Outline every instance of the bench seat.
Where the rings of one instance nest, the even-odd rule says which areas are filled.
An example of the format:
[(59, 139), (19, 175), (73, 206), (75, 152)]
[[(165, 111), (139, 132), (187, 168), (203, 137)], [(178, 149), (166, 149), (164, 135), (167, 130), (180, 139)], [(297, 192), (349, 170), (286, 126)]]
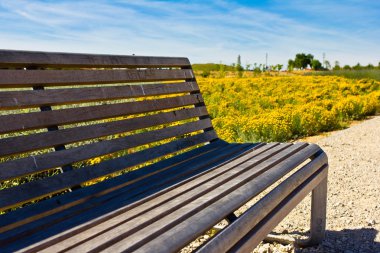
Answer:
[[(0, 164), (0, 182), (5, 185), (13, 180), (35, 175), (33, 180), (0, 190), (0, 208), (6, 212), (0, 216), (0, 252), (100, 252), (177, 252), (225, 218), (230, 224), (197, 249), (202, 252), (251, 251), (308, 193), (313, 192), (310, 240), (298, 243), (305, 246), (318, 243), (322, 240), (325, 227), (327, 172), (327, 156), (317, 145), (305, 143), (228, 143), (217, 138), (187, 59), (128, 56), (111, 56), (12, 51), (2, 50), (0, 54), (0, 85), (2, 89), (0, 106), (6, 112), (38, 107), (35, 111), (0, 115), (0, 133), (4, 135), (0, 142), (0, 157), (4, 158)], [(256, 196), (258, 201), (240, 216), (236, 217), (236, 211)], [(54, 108), (54, 106), (68, 105), (86, 103), (83, 107)], [(118, 103), (107, 103), (117, 99), (129, 99)], [(76, 162), (88, 161), (83, 165), (75, 167)], [(136, 98), (148, 96), (152, 99), (140, 100)], [(83, 86), (94, 84), (107, 84), (104, 86)], [(22, 131), (22, 135), (5, 135)], [(82, 85), (74, 89), (66, 85)], [(42, 153), (32, 152), (50, 148)], [(173, 94), (177, 96), (153, 98)], [(105, 75), (101, 72), (116, 71)], [(96, 121), (88, 125), (82, 122)], [(87, 104), (100, 101), (102, 104)], [(46, 175), (47, 170), (55, 173)], [(151, 129), (156, 126), (164, 126), (157, 129)]]

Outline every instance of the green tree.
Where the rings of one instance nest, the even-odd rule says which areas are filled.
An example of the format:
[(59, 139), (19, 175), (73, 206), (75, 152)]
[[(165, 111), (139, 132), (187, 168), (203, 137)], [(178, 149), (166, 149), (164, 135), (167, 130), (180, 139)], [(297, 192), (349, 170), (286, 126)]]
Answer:
[(314, 56), (310, 54), (307, 55), (303, 53), (297, 53), (294, 60), (294, 68), (305, 69), (309, 64), (311, 67), (311, 63), (314, 58)]
[(334, 65), (333, 70), (340, 70), (341, 68), (339, 62), (340, 61), (335, 61), (335, 67)]
[(290, 71), (292, 71), (294, 68), (294, 61), (291, 59), (288, 60), (288, 65), (287, 69)]
[(313, 70), (320, 70), (322, 69), (322, 65), (320, 61), (316, 59), (313, 59), (311, 62), (311, 66)]
[(274, 70), (277, 70), (278, 72), (282, 69), (283, 65), (281, 64), (277, 64), (274, 66)]
[(362, 69), (362, 65), (361, 67), (360, 63), (357, 63), (356, 65), (351, 68), (354, 70), (361, 70)]
[(346, 65), (342, 68), (345, 70), (351, 70), (351, 67), (348, 65)]
[(374, 69), (374, 66), (371, 64), (369, 64), (365, 67), (368, 69)]

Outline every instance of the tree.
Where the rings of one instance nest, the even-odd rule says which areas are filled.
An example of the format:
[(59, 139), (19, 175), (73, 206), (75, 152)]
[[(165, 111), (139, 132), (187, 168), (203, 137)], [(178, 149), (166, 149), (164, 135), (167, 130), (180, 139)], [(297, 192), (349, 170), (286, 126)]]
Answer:
[(322, 65), (320, 61), (316, 59), (313, 59), (311, 62), (311, 66), (313, 70), (320, 70), (322, 69)]
[(333, 70), (340, 70), (341, 68), (339, 62), (340, 61), (335, 61), (335, 67), (334, 65)]
[(356, 65), (351, 68), (354, 70), (358, 70), (362, 69), (362, 65), (361, 67), (360, 63), (357, 63)]
[(278, 72), (282, 69), (283, 65), (281, 64), (275, 64), (277, 65), (273, 66), (273, 69), (278, 71)]
[(291, 59), (289, 59), (288, 62), (288, 68), (286, 68), (290, 71), (292, 71), (294, 68), (294, 61)]
[(310, 54), (307, 55), (303, 53), (297, 53), (295, 57), (293, 67), (295, 68), (304, 69), (309, 65), (311, 65), (311, 63), (314, 58), (314, 56)]
[(374, 69), (374, 66), (371, 64), (369, 64), (365, 67), (368, 69)]
[(345, 70), (351, 70), (351, 67), (348, 65), (346, 65), (342, 68)]

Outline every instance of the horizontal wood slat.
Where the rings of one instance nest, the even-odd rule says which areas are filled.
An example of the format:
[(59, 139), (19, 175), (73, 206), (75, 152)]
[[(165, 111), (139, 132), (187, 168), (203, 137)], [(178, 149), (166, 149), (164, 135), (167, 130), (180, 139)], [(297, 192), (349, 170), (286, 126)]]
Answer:
[(296, 172), (295, 172), (293, 176), (288, 178), (278, 186), (265, 196), (242, 215), (234, 222), (234, 226), (230, 226), (224, 229), (202, 247), (199, 251), (201, 253), (217, 253), (230, 248), (234, 245), (254, 228), (263, 219), (272, 211), (292, 192), (326, 164), (327, 160), (324, 152), (315, 158)]
[(163, 81), (193, 79), (194, 75), (191, 69), (165, 70), (158, 69), (136, 70), (56, 70), (0, 70), (0, 88), (26, 87), (41, 86), (75, 85), (86, 84), (106, 84), (132, 82), (140, 82)]
[(115, 86), (106, 86), (90, 88), (51, 89), (45, 90), (12, 91), (4, 92), (0, 92), (0, 109), (17, 109), (51, 105), (49, 106), (68, 104), (91, 102), (106, 100), (112, 100), (159, 95), (173, 94), (198, 91), (199, 88), (196, 82), (184, 82), (180, 83), (160, 84), (135, 85)]
[(199, 94), (176, 97), (159, 99), (155, 100), (150, 100), (117, 104), (103, 105), (59, 110), (36, 112), (20, 114), (15, 114), (0, 116), (0, 133), (6, 133), (18, 131), (29, 130), (46, 127), (95, 120), (141, 113), (151, 112), (191, 105), (203, 102), (203, 100)]
[[(196, 198), (205, 187), (209, 187), (208, 181), (218, 176), (223, 176), (223, 170), (213, 169), (210, 173), (210, 171), (202, 173), (195, 178), (184, 181), (181, 187), (175, 186), (151, 197), (140, 201), (140, 204), (136, 203), (118, 210), (110, 215), (101, 218), (94, 221), (90, 221), (88, 225), (92, 223), (93, 227), (86, 226), (86, 229), (83, 229), (84, 226), (62, 233), (67, 235), (68, 239), (63, 241), (64, 236), (56, 237), (55, 240), (61, 242), (51, 248), (45, 249), (48, 251), (58, 251), (59, 249), (71, 247), (72, 245), (81, 244), (81, 242), (91, 238), (91, 237), (111, 229), (121, 222), (123, 223), (136, 218), (136, 214), (141, 214), (143, 220), (150, 216), (144, 214), (152, 209), (156, 208), (154, 212), (157, 213), (157, 219), (168, 213), (168, 211), (174, 208), (173, 204), (179, 204), (179, 201), (173, 201), (174, 198), (179, 197), (188, 203), (190, 198)], [(264, 152), (277, 144), (272, 144), (252, 150), (252, 152), (247, 152), (241, 160), (249, 158)], [(228, 164), (222, 168), (227, 171), (232, 168), (232, 164)], [(136, 225), (143, 226), (143, 222), (141, 219), (141, 223)], [(213, 187), (215, 187), (223, 182), (221, 181)], [(156, 206), (159, 201), (162, 206)], [(162, 212), (157, 209), (163, 208)], [(223, 151), (228, 152), (230, 148)], [(270, 156), (269, 152), (266, 157)], [(273, 153), (277, 152), (273, 149)], [(132, 230), (131, 226), (128, 230)], [(212, 181), (213, 184), (216, 181)], [(105, 223), (101, 223), (102, 220)]]
[(139, 67), (137, 68), (150, 67), (183, 67), (190, 66), (190, 62), (187, 58), (177, 57), (132, 56), (118, 55), (86, 54), (52, 52), (25, 51), (11, 50), (0, 50), (0, 67), (28, 67), (32, 66), (39, 67), (57, 67), (61, 68), (68, 67), (123, 67), (132, 68)]
[(114, 153), (123, 150), (154, 142), (160, 141), (165, 139), (178, 136), (211, 127), (211, 122), (209, 118), (180, 125), (142, 133), (128, 136), (116, 139), (102, 141), (86, 145), (44, 154), (40, 155), (23, 158), (0, 163), (0, 181), (9, 180), (14, 178), (28, 175), (67, 165), (73, 163), (100, 156)]
[(98, 124), (65, 129), (54, 131), (39, 133), (31, 135), (24, 135), (24, 136), (0, 139), (0, 157), (15, 154), (62, 145), (106, 136), (135, 130), (173, 122), (207, 115), (206, 107), (198, 107), (179, 110), (147, 116), (129, 119)]
[[(254, 170), (265, 170), (262, 174), (253, 178), (240, 179), (247, 180), (247, 183), (240, 182), (240, 186), (227, 194), (224, 194), (217, 190), (212, 191), (207, 195), (220, 194), (221, 197), (214, 202), (207, 196), (201, 197), (192, 204), (185, 206), (189, 211), (193, 208), (192, 216), (187, 216), (184, 210), (179, 209), (159, 221), (148, 226), (140, 230), (131, 236), (119, 241), (106, 249), (110, 251), (123, 249), (126, 252), (150, 252), (153, 248), (158, 249), (154, 252), (172, 252), (178, 250), (204, 232), (205, 228), (210, 228), (225, 217), (232, 211), (237, 209), (243, 204), (255, 196), (307, 159), (305, 155), (311, 156), (319, 150), (312, 146), (304, 147), (301, 151), (297, 148), (298, 144), (295, 145), (272, 157), (266, 161), (256, 166)], [(222, 187), (230, 187), (237, 183), (233, 180)], [(174, 222), (176, 218), (173, 213), (177, 213), (182, 222)], [(202, 206), (205, 201), (210, 203)], [(175, 236), (176, 240), (169, 240)], [(281, 157), (286, 158), (278, 160), (276, 160)], [(162, 225), (166, 222), (166, 227)], [(163, 245), (163, 241), (168, 242)]]
[[(149, 242), (155, 237), (164, 233), (172, 227), (182, 222), (221, 198), (227, 196), (249, 181), (257, 177), (262, 173), (291, 155), (302, 147), (299, 145), (291, 146), (281, 145), (250, 159), (248, 154), (239, 158), (240, 161), (233, 161), (224, 166), (231, 168), (224, 173), (208, 182), (200, 182), (202, 185), (198, 192), (198, 187), (194, 188), (193, 193), (182, 191), (186, 194), (157, 207), (130, 221), (123, 222), (119, 225), (96, 237), (92, 241), (84, 242), (79, 245), (73, 251), (77, 250), (82, 251), (99, 250), (122, 251), (131, 252), (136, 250), (141, 246)], [(177, 251), (179, 249), (165, 246), (157, 247), (157, 252)], [(164, 210), (171, 207), (171, 203), (178, 205), (166, 215)], [(184, 245), (184, 241), (179, 240), (177, 236), (173, 243), (179, 243)], [(213, 215), (212, 212), (205, 215), (211, 221)], [(197, 227), (197, 222), (194, 222), (190, 227)], [(216, 172), (225, 167), (221, 166)], [(213, 212), (219, 213), (217, 208)], [(110, 237), (111, 232), (115, 235)], [(191, 197), (195, 194), (196, 198)], [(185, 195), (191, 195), (186, 198)], [(161, 213), (165, 215), (162, 218)]]
[[(96, 185), (87, 187), (58, 196), (53, 199), (48, 199), (35, 205), (28, 206), (3, 215), (4, 219), (0, 219), (0, 240), (6, 238), (4, 232), (38, 219), (37, 226), (39, 224), (46, 228), (47, 223), (51, 223), (55, 224), (61, 219), (54, 216), (62, 217), (66, 216), (72, 212), (74, 206), (79, 205), (79, 210), (84, 209), (85, 211), (88, 203), (91, 207), (102, 206), (106, 206), (103, 202), (108, 200), (109, 194), (116, 195), (132, 196), (124, 193), (133, 189), (137, 193), (136, 185), (142, 184), (153, 188), (159, 184), (158, 177), (167, 179), (179, 173), (183, 173), (187, 168), (197, 166), (201, 167), (219, 160), (223, 153), (224, 157), (233, 155), (238, 151), (253, 145), (238, 144), (229, 144), (218, 139), (210, 143), (199, 147), (159, 162), (150, 165), (109, 180), (104, 181)], [(216, 136), (211, 132), (207, 132), (193, 136), (156, 147), (131, 154), (127, 157), (121, 157), (106, 161), (93, 166), (95, 169), (108, 167), (117, 170), (136, 165), (145, 160), (153, 159), (212, 140)], [(19, 237), (18, 230), (11, 235)], [(23, 226), (26, 231), (32, 228)], [(40, 219), (47, 216), (49, 217), (41, 220)], [(31, 226), (34, 228), (35, 221)], [(140, 188), (142, 193), (145, 190)], [(205, 158), (215, 158), (209, 160)]]
[[(118, 164), (113, 167), (105, 166), (101, 164), (69, 171), (50, 177), (35, 181), (12, 188), (5, 189), (0, 192), (0, 210), (4, 210), (22, 203), (43, 197), (84, 182), (100, 177), (114, 173), (127, 168), (128, 166), (132, 166), (140, 164), (157, 157), (157, 153), (169, 154), (178, 151), (181, 143), (186, 145), (195, 145), (198, 143), (206, 142), (217, 138), (215, 132), (207, 132), (193, 137), (188, 137), (189, 141), (187, 143), (186, 139), (181, 139), (182, 141), (173, 142), (173, 146), (170, 146), (171, 143), (162, 145), (154, 148), (149, 149), (144, 152), (129, 155), (116, 161)], [(113, 164), (111, 159), (109, 163), (103, 162), (108, 165)], [(146, 155), (143, 157), (140, 155), (142, 154)]]

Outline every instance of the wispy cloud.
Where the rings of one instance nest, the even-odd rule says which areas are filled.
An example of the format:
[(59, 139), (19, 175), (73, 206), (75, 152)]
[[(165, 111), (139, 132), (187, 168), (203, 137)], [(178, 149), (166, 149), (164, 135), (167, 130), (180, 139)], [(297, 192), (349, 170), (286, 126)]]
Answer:
[(254, 2), (248, 5), (237, 2), (223, 1), (150, 1), (146, 0), (134, 1), (83, 1), (16, 0), (12, 1), (0, 1), (0, 47), (17, 49), (127, 54), (188, 56), (192, 62), (217, 62), (222, 61), (228, 63), (235, 61), (238, 54), (242, 55), (243, 62), (264, 62), (265, 52), (269, 53), (271, 63), (284, 63), (298, 52), (310, 52), (320, 58), (324, 51), (331, 61), (338, 60), (344, 63), (354, 64), (359, 61), (366, 65), (369, 61), (375, 64), (380, 60), (379, 33), (380, 22), (376, 18), (380, 10), (380, 5), (369, 2), (362, 4), (352, 1), (345, 5), (330, 1), (306, 4), (302, 1), (284, 4), (283, 1), (276, 1), (266, 6), (256, 6)]

